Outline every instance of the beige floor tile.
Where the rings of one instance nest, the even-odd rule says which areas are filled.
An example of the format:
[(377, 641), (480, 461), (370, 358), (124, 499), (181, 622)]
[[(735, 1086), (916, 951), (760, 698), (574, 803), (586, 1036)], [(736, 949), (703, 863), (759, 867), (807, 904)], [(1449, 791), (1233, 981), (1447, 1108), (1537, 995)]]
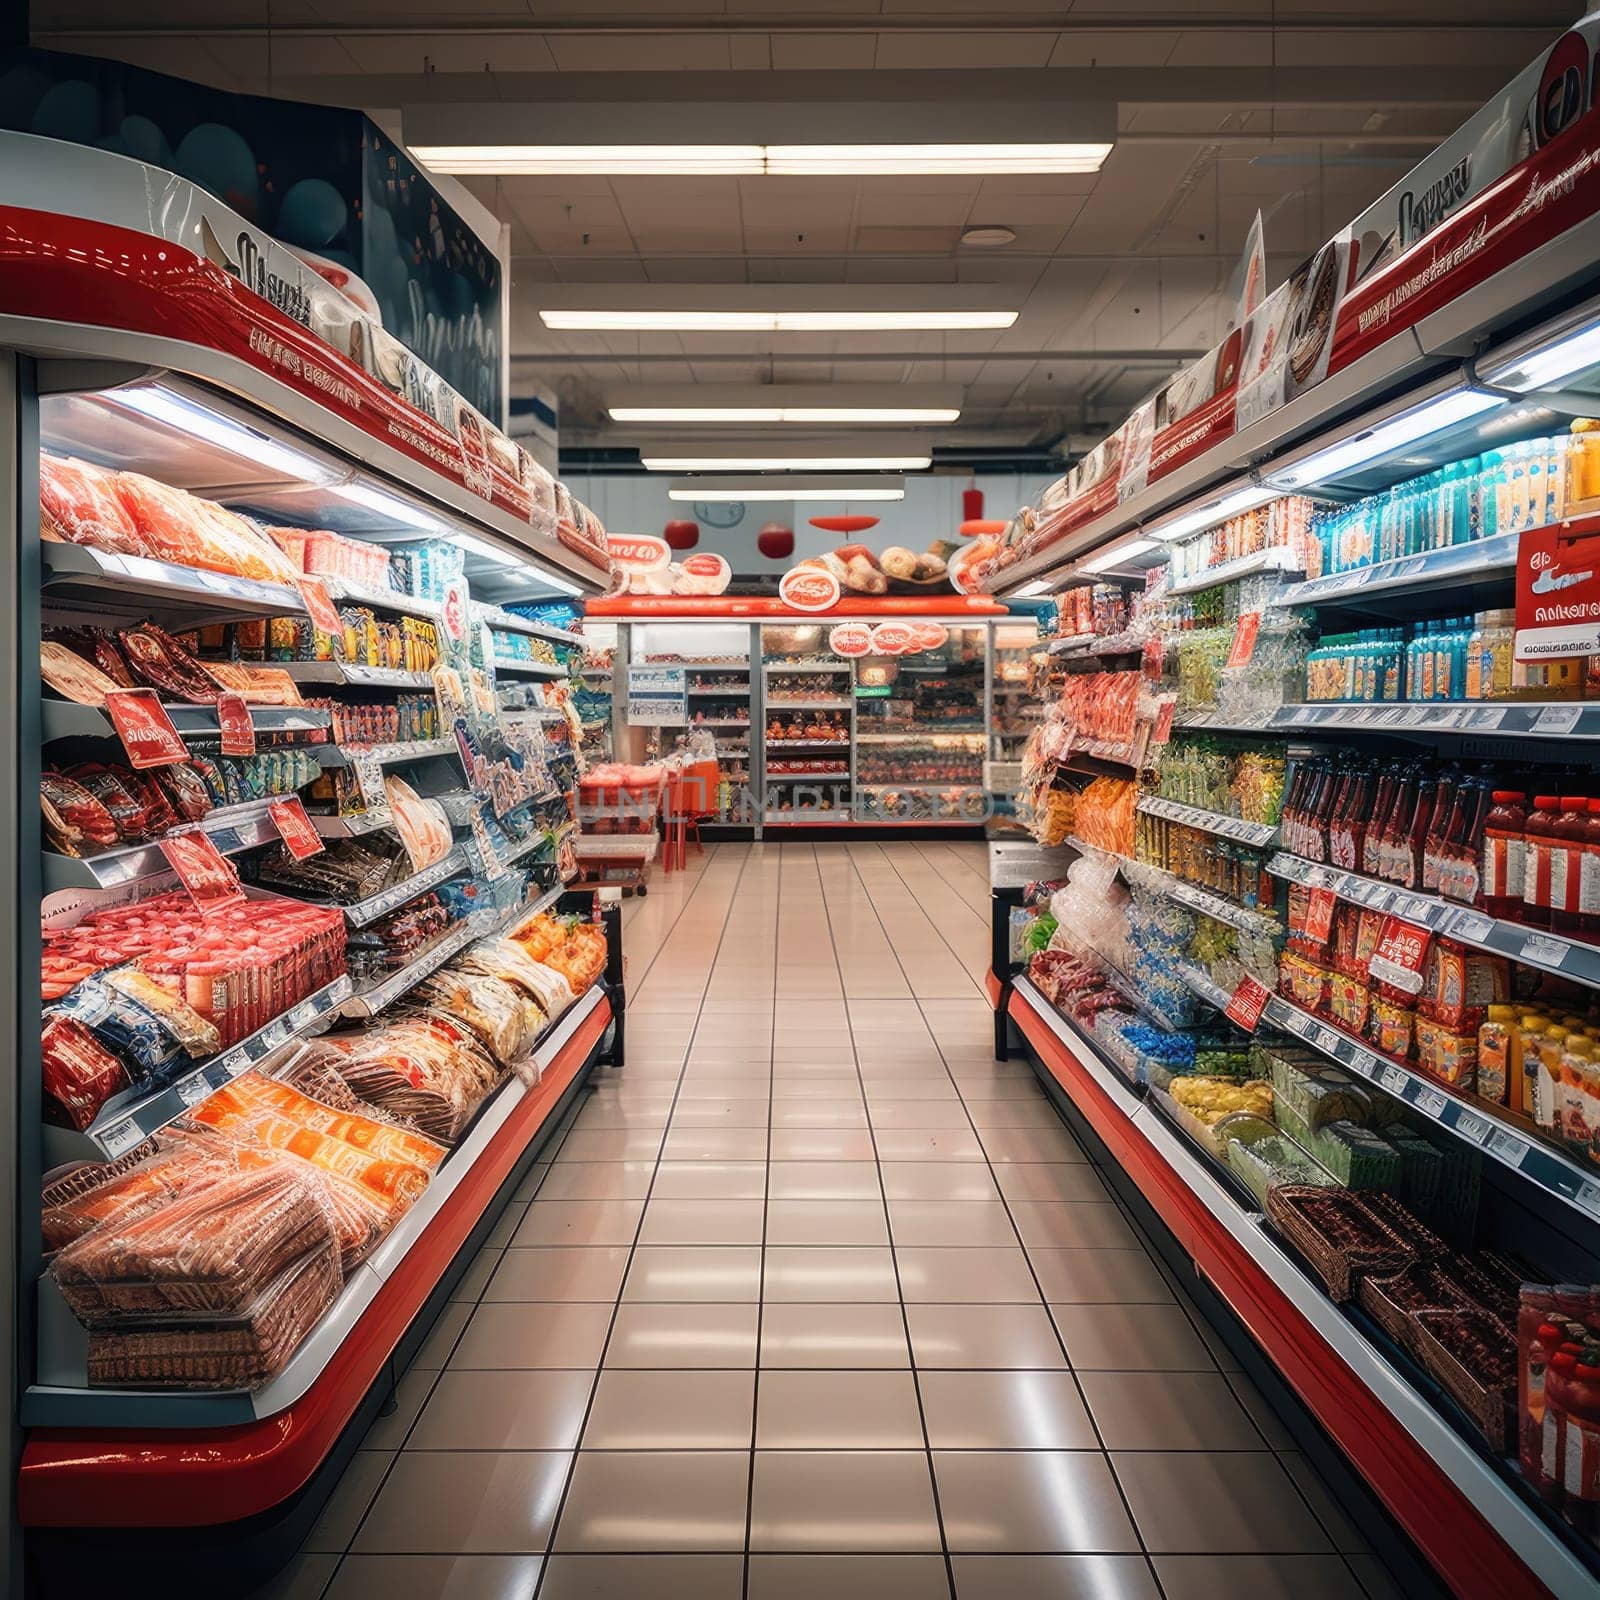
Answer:
[(797, 1452), (757, 1450), (751, 1504), (750, 1549), (756, 1551), (870, 1552), (877, 1554), (939, 1551), (940, 1541), (927, 1456), (924, 1452)]
[(324, 1600), (364, 1600), (378, 1593), (394, 1600), (527, 1600), (537, 1582), (542, 1562), (537, 1555), (395, 1554), (357, 1554), (344, 1558)]
[(566, 1452), (406, 1451), (397, 1459), (353, 1543), (356, 1553), (544, 1553), (571, 1457)]
[(608, 1367), (602, 1372), (582, 1442), (583, 1449), (661, 1450), (748, 1449), (751, 1440), (755, 1381), (754, 1370), (672, 1370)]
[(555, 1539), (554, 1552), (695, 1551), (739, 1551), (744, 1544), (749, 1477), (749, 1452), (660, 1452), (584, 1451), (578, 1456)]
[(756, 1426), (757, 1450), (923, 1449), (924, 1442), (915, 1381), (908, 1370), (784, 1370), (768, 1366), (761, 1375)]

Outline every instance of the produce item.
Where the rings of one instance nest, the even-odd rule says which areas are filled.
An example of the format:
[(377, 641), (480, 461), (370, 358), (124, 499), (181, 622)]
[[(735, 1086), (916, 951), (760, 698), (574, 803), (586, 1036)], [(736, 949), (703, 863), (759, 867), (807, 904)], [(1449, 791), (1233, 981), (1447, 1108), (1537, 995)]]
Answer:
[(1168, 1090), (1175, 1102), (1204, 1125), (1213, 1126), (1228, 1116), (1245, 1113), (1270, 1121), (1273, 1110), (1273, 1088), (1264, 1081), (1254, 1080), (1241, 1084), (1204, 1076), (1174, 1078)]
[(106, 694), (120, 686), (116, 680), (60, 642), (46, 638), (40, 642), (40, 672), (44, 683), (55, 692), (76, 703), (97, 707), (104, 707)]
[(111, 552), (140, 556), (148, 553), (132, 517), (118, 496), (114, 473), (75, 459), (42, 454), (39, 459), (41, 516), (40, 533), (43, 540), (79, 544)]
[(294, 584), (296, 568), (275, 545), (244, 518), (215, 504), (130, 471), (115, 474), (115, 490), (148, 554), (165, 561), (280, 584)]

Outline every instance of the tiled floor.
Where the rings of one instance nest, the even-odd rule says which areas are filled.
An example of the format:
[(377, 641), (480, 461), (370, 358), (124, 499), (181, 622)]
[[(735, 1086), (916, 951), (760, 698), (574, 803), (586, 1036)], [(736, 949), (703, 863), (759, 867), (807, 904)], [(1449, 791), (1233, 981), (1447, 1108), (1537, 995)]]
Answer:
[(1152, 1256), (1021, 1063), (995, 1064), (981, 978), (988, 965), (987, 887), (981, 846), (898, 843), (721, 846), (629, 907), (629, 1062), (589, 1097), (548, 1164), (535, 1169), (346, 1477), (279, 1596), (694, 1600), (1157, 1599), (1341, 1600), (1394, 1593), (1366, 1545)]

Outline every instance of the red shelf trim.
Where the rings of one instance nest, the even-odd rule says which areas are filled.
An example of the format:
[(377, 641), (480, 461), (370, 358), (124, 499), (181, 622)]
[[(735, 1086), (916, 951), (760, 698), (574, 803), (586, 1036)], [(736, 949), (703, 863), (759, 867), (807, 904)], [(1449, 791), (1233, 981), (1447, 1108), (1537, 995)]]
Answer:
[(1548, 1589), (1535, 1577), (1380, 1401), (1339, 1360), (1329, 1361), (1327, 1343), (1258, 1264), (1226, 1233), (1190, 1188), (1112, 1100), (1021, 994), (1013, 994), (1008, 1011), (1052, 1076), (1069, 1095), (1126, 1172), (1312, 1412), (1455, 1593), (1511, 1600), (1553, 1600)]
[(577, 1029), (537, 1087), (523, 1099), (405, 1258), (404, 1269), (386, 1281), (310, 1390), (284, 1411), (248, 1425), (193, 1433), (158, 1430), (103, 1432), (81, 1429), (35, 1429), (26, 1440), (18, 1488), (18, 1518), (25, 1527), (223, 1527), (275, 1507), (304, 1486), (327, 1456), (421, 1307), (521, 1155), (599, 1043), (612, 1014), (604, 998)]
[(984, 984), (985, 991), (992, 1008), (998, 1009), (1001, 1003), (1003, 988), (1002, 982), (992, 970), (985, 975)]

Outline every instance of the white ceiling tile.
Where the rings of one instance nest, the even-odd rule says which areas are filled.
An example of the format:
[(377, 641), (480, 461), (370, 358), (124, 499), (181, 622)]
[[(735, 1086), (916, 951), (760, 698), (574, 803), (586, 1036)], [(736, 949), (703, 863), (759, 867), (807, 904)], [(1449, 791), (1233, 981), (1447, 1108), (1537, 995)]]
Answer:
[(1048, 56), (1040, 64), (1053, 68), (1124, 67), (1159, 66), (1164, 62), (1172, 47), (1172, 35), (1163, 31), (1147, 33), (1125, 32), (1099, 32), (1076, 29), (1059, 34), (1050, 45)]
[(550, 48), (561, 71), (622, 73), (632, 71), (727, 70), (731, 59), (728, 35), (698, 34), (683, 35), (657, 34), (634, 36), (596, 33), (548, 36)]
[(908, 34), (879, 34), (875, 65), (881, 69), (1021, 69), (1041, 66), (1041, 36), (1030, 33), (927, 33)]
[(780, 34), (770, 36), (772, 67), (779, 70), (862, 70), (872, 68), (876, 63), (878, 36), (870, 33)]

